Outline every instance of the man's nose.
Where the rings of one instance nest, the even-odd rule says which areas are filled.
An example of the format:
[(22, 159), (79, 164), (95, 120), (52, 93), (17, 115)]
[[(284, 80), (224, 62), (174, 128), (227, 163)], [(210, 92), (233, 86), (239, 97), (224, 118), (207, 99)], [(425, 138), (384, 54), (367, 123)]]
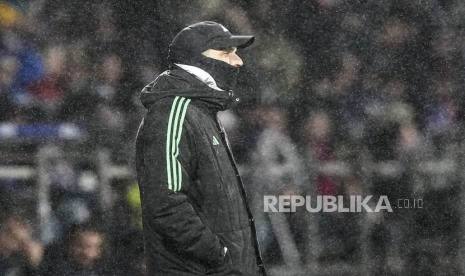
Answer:
[(242, 60), (237, 54), (233, 53), (230, 56), (230, 63), (232, 66), (239, 67), (243, 65), (243, 61)]

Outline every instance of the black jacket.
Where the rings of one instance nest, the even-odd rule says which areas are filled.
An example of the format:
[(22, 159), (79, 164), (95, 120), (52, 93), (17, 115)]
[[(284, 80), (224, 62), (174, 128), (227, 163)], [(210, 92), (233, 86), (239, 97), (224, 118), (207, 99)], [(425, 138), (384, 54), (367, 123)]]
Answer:
[[(234, 99), (231, 91), (219, 91), (211, 88), (186, 71), (179, 68), (166, 71), (161, 74), (141, 92), (141, 101), (148, 110), (139, 128), (136, 143), (136, 165), (141, 194), (145, 247), (150, 275), (261, 275), (264, 271), (256, 237), (254, 222), (247, 204), (246, 194), (227, 141), (227, 137), (216, 116), (218, 111), (226, 109)], [(226, 255), (222, 254), (224, 246), (228, 248)]]

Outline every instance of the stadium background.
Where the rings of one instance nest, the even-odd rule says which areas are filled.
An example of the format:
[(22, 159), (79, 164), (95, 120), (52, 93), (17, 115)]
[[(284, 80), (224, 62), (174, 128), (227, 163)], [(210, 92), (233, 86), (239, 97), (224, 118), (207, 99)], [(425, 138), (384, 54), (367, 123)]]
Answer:
[[(245, 61), (237, 89), (242, 105), (221, 115), (253, 201), (265, 261), (272, 275), (465, 275), (464, 235), (465, 221), (463, 185), (465, 167), (464, 120), (465, 38), (464, 34), (465, 2), (460, 0), (386, 1), (342, 1), (338, 0), (276, 1), (261, 0), (253, 1), (201, 0), (183, 1), (60, 1), (54, 0), (2, 1), (0, 5), (0, 215), (0, 274), (15, 270), (20, 275), (107, 275), (144, 275), (140, 230), (140, 206), (133, 165), (133, 140), (144, 111), (137, 99), (140, 89), (166, 68), (167, 47), (173, 35), (186, 25), (201, 20), (214, 20), (222, 23), (235, 33), (256, 35), (256, 44), (239, 53)], [(305, 212), (265, 215), (259, 209), (262, 194), (342, 195), (387, 195), (393, 199), (423, 199), (424, 208), (397, 210), (393, 213), (309, 214)], [(71, 253), (84, 247), (89, 236), (98, 237), (88, 261), (79, 266)]]

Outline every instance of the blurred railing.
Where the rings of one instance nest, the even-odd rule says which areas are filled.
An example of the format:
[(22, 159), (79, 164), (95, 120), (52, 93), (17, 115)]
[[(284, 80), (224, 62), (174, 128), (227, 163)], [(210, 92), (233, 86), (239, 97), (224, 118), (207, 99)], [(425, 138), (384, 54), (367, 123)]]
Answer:
[[(319, 259), (324, 247), (319, 233), (318, 219), (321, 213), (308, 213), (301, 216), (307, 225), (308, 247), (304, 251), (305, 256), (296, 256), (302, 260), (301, 266), (296, 266), (295, 261), (282, 265), (273, 266), (269, 264), (271, 275), (372, 275), (380, 273), (379, 267), (384, 266), (384, 273), (395, 275), (412, 275), (412, 267), (417, 265), (412, 256), (418, 252), (427, 251), (439, 259), (436, 270), (431, 273), (447, 273), (443, 275), (465, 274), (465, 238), (463, 234), (465, 230), (465, 196), (462, 186), (465, 179), (465, 144), (450, 145), (450, 150), (440, 156), (429, 157), (425, 155), (411, 156), (401, 156), (397, 159), (378, 162), (374, 161), (366, 151), (360, 151), (357, 162), (350, 162), (337, 160), (320, 162), (313, 160), (309, 165), (312, 178), (309, 185), (315, 185), (317, 175), (333, 177), (340, 182), (345, 182), (357, 175), (360, 182), (362, 196), (367, 195), (381, 195), (375, 191), (376, 182), (384, 182), (384, 186), (408, 185), (408, 193), (402, 195), (411, 200), (420, 199), (427, 210), (422, 208), (406, 210), (394, 209), (394, 213), (372, 213), (362, 212), (357, 218), (360, 229), (359, 234), (360, 257), (352, 262), (345, 261), (322, 263)], [(434, 216), (430, 219), (441, 219), (430, 213), (437, 211), (451, 213), (458, 211), (459, 216), (450, 219), (460, 219), (460, 226), (454, 231), (439, 234), (430, 229), (422, 229), (424, 233), (432, 232), (429, 236), (417, 235), (415, 227), (421, 226), (415, 225), (422, 216)], [(373, 236), (381, 225), (391, 232), (387, 235), (395, 238), (385, 242), (385, 249), (374, 251)], [(457, 197), (452, 198), (444, 197), (438, 199), (441, 201), (453, 201), (436, 206), (437, 202), (427, 201), (432, 195), (441, 194), (449, 190), (454, 191)], [(447, 248), (446, 241), (457, 239), (458, 252), (454, 254), (454, 249), (450, 249), (451, 254), (443, 254)], [(385, 254), (384, 260), (376, 260), (379, 254)], [(389, 198), (392, 204), (398, 199), (394, 196)], [(315, 195), (316, 191), (310, 189), (310, 195)], [(302, 243), (302, 240), (294, 240), (295, 244)], [(406, 237), (395, 237), (398, 233)], [(242, 171), (247, 173), (247, 168), (243, 167)], [(286, 251), (285, 247), (281, 249), (281, 253)], [(445, 207), (449, 210), (440, 210)], [(291, 248), (297, 247), (293, 244)]]
[[(458, 246), (457, 254), (453, 254), (444, 261), (457, 268), (460, 274), (465, 274), (465, 238), (463, 234), (465, 230), (465, 195), (462, 187), (465, 176), (465, 144), (459, 144), (448, 156), (437, 158), (421, 158), (413, 160), (396, 160), (376, 163), (366, 156), (361, 157), (356, 171), (353, 163), (341, 161), (322, 162), (313, 165), (317, 174), (345, 179), (358, 174), (363, 185), (363, 193), (368, 195), (372, 191), (374, 182), (384, 178), (393, 179), (407, 172), (409, 176), (408, 181), (412, 188), (410, 196), (420, 198), (429, 193), (439, 192), (446, 189), (457, 189), (457, 202), (448, 206), (458, 210), (460, 222), (457, 236)], [(86, 139), (86, 134), (77, 126), (69, 124), (54, 126), (48, 125), (37, 128), (26, 126), (21, 127), (2, 124), (0, 128), (0, 140), (4, 145), (10, 143), (30, 142), (35, 139), (40, 140), (38, 150), (27, 158), (34, 161), (29, 165), (11, 162), (0, 163), (0, 179), (37, 180), (37, 213), (41, 237), (44, 242), (50, 240), (49, 233), (51, 211), (49, 170), (51, 165), (50, 160), (61, 154), (73, 154), (69, 152), (60, 153), (56, 150), (62, 141), (73, 143), (80, 143)], [(391, 223), (390, 214), (361, 213), (358, 223), (360, 227), (360, 260), (350, 263), (342, 263), (322, 264), (318, 259), (322, 249), (321, 238), (318, 233), (318, 226), (314, 216), (309, 216), (307, 236), (311, 236), (306, 255), (302, 257), (304, 263), (299, 267), (275, 266), (269, 264), (271, 275), (332, 275), (336, 274), (351, 275), (373, 275), (375, 268), (373, 264), (373, 246), (371, 236), (376, 226), (383, 223)], [(111, 218), (114, 201), (114, 193), (111, 180), (121, 178), (134, 178), (134, 171), (129, 166), (113, 164), (109, 150), (97, 149), (90, 154), (81, 154), (80, 158), (85, 158), (96, 165), (99, 182), (98, 191), (100, 206)], [(441, 242), (434, 237), (419, 238), (413, 237), (413, 244), (407, 245), (400, 243), (388, 244), (386, 250), (396, 246), (395, 250), (414, 250), (413, 246), (424, 246), (436, 254), (442, 254)], [(385, 253), (388, 257), (383, 261), (389, 272), (407, 276), (410, 263), (405, 260), (407, 252), (402, 253), (392, 260), (389, 252)]]
[[(448, 256), (444, 262), (455, 267), (462, 276), (465, 272), (465, 239), (463, 234), (465, 230), (465, 196), (461, 189), (465, 178), (465, 168), (464, 161), (465, 145), (457, 145), (457, 150), (448, 156), (441, 158), (415, 160), (411, 161), (393, 160), (381, 162), (375, 162), (366, 157), (361, 159), (363, 164), (357, 164), (364, 188), (363, 194), (373, 194), (373, 182), (385, 179), (395, 179), (408, 172), (411, 188), (411, 192), (407, 196), (412, 199), (421, 199), (428, 193), (434, 193), (449, 189), (456, 189), (455, 185), (459, 182), (457, 193), (459, 201), (455, 204), (451, 204), (451, 208), (459, 210), (460, 216), (460, 230), (458, 228), (459, 250), (457, 255)], [(316, 235), (309, 245), (308, 256), (303, 258), (307, 260), (302, 268), (292, 272), (292, 268), (288, 267), (282, 268), (276, 267), (273, 275), (282, 275), (282, 270), (293, 275), (373, 275), (377, 273), (377, 265), (385, 265), (387, 270), (394, 275), (409, 275), (410, 266), (414, 264), (408, 262), (409, 253), (417, 246), (423, 246), (435, 254), (441, 254), (441, 247), (445, 246), (435, 237), (417, 238), (413, 236), (412, 244), (401, 244), (401, 240), (388, 244), (386, 250), (395, 247), (401, 251), (397, 257), (392, 260), (387, 260), (391, 257), (389, 252), (384, 252), (388, 255), (384, 264), (376, 264), (373, 260), (372, 236), (376, 224), (388, 224), (394, 221), (388, 217), (392, 214), (367, 213), (363, 211), (359, 220), (360, 230), (360, 239), (361, 258), (359, 262), (349, 263), (331, 263), (320, 264), (317, 259), (322, 248), (318, 234), (318, 225), (313, 214), (313, 220), (309, 220), (309, 235)], [(323, 175), (342, 179), (354, 176), (354, 164), (341, 161), (331, 161), (312, 165), (316, 170), (315, 175)], [(392, 185), (401, 184), (393, 181)], [(408, 228), (413, 225), (403, 225)], [(429, 206), (432, 210), (436, 206)], [(425, 206), (429, 203), (423, 201)], [(406, 216), (416, 215), (410, 213)], [(440, 258), (445, 256), (436, 256)]]
[[(0, 166), (0, 180), (34, 180), (36, 184), (35, 189), (37, 197), (37, 213), (38, 229), (42, 241), (46, 243), (51, 240), (50, 234), (52, 205), (50, 201), (50, 188), (51, 184), (50, 173), (53, 161), (65, 154), (76, 157), (80, 159), (84, 159), (88, 162), (95, 164), (99, 181), (98, 191), (100, 206), (107, 215), (108, 219), (111, 219), (111, 212), (113, 205), (113, 193), (111, 185), (111, 181), (116, 178), (134, 178), (132, 170), (127, 166), (114, 164), (111, 159), (109, 150), (101, 148), (94, 151), (90, 154), (83, 152), (67, 152), (63, 153), (61, 149), (66, 147), (64, 143), (81, 144), (87, 140), (87, 133), (75, 124), (60, 124), (56, 125), (50, 124), (28, 125), (24, 126), (4, 123), (0, 125), (0, 141), (2, 145), (7, 147), (12, 144), (35, 144), (34, 150), (27, 152), (16, 152), (16, 157), (11, 152), (5, 155), (8, 159), (3, 158), (3, 162)], [(26, 160), (29, 160), (28, 165), (21, 164)]]

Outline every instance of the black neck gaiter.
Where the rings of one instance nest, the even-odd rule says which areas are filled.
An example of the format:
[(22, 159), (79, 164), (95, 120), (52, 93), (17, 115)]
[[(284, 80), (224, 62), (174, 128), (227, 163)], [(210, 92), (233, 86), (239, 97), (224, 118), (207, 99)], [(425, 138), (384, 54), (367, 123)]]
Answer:
[(213, 78), (217, 84), (217, 86), (225, 90), (235, 90), (239, 71), (239, 68), (230, 65), (223, 61), (217, 60), (203, 56), (199, 57), (201, 58), (197, 58), (198, 62), (197, 66), (202, 69), (209, 73)]
[(225, 62), (207, 57), (199, 54), (186, 57), (182, 57), (178, 56), (173, 63), (180, 63), (195, 66), (200, 68), (206, 71), (212, 76), (216, 83), (219, 88), (226, 90), (234, 90), (236, 85), (239, 71), (239, 68), (232, 66)]

